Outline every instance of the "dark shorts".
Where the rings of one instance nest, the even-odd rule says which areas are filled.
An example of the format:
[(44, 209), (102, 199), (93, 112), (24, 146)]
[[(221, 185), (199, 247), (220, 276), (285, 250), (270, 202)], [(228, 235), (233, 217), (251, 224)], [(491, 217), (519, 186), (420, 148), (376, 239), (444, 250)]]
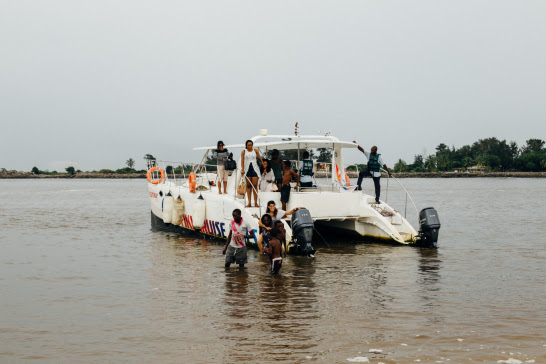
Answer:
[(250, 164), (248, 170), (246, 174), (246, 177), (258, 177), (258, 176), (255, 170), (254, 169), (252, 164)]
[(230, 245), (229, 244), (226, 253), (225, 263), (228, 264), (236, 263), (237, 264), (246, 264), (247, 262), (247, 251), (246, 247), (236, 248)]
[(274, 275), (278, 274), (282, 266), (282, 258), (280, 259), (271, 261), (271, 270), (270, 274), (273, 275)]
[(290, 196), (291, 186), (289, 185), (283, 185), (281, 188), (281, 202), (288, 202)]
[(313, 187), (313, 182), (300, 182), (300, 186), (303, 187)]
[(281, 178), (277, 178), (276, 180), (276, 184), (282, 184), (282, 176)]

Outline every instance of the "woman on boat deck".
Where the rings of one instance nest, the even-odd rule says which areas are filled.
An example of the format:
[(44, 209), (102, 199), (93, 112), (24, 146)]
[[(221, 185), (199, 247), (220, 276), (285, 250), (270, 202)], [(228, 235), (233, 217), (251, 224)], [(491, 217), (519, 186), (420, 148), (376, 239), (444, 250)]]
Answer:
[(275, 177), (273, 169), (272, 169), (270, 161), (266, 159), (263, 159), (263, 165), (261, 168), (260, 191), (265, 192), (273, 192), (273, 188), (275, 180)]
[(257, 195), (259, 175), (258, 174), (260, 170), (258, 166), (258, 159), (263, 163), (263, 162), (258, 151), (253, 148), (253, 140), (247, 140), (245, 144), (246, 149), (241, 152), (241, 162), (242, 168), (241, 173), (246, 179), (246, 183), (248, 203), (245, 207), (251, 207), (251, 198), (252, 194), (254, 195), (255, 207), (259, 207), (257, 199)]
[(261, 254), (265, 253), (263, 250), (269, 246), (269, 241), (271, 240), (270, 231), (273, 227), (273, 223), (272, 218), (269, 214), (264, 214), (259, 222), (260, 228), (260, 234), (257, 240), (257, 243)]

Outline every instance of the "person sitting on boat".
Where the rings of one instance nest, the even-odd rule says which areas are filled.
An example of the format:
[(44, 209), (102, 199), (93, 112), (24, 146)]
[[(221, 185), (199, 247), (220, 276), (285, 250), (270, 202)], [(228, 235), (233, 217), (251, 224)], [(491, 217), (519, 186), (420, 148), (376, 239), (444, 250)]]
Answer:
[(259, 207), (257, 199), (258, 183), (260, 170), (258, 166), (258, 159), (263, 163), (263, 162), (258, 151), (253, 148), (253, 140), (247, 140), (245, 144), (246, 149), (241, 152), (241, 156), (242, 168), (241, 173), (246, 179), (246, 183), (248, 203), (245, 207), (251, 207), (251, 198), (252, 194), (254, 195), (255, 207)]
[(300, 184), (301, 187), (313, 187), (313, 183), (314, 167), (314, 162), (310, 159), (310, 155), (308, 151), (303, 152), (303, 160), (299, 162)]
[(264, 253), (264, 249), (268, 246), (271, 239), (270, 232), (273, 227), (273, 221), (270, 215), (266, 213), (262, 217), (259, 222), (260, 228), (260, 234), (257, 240), (258, 248), (259, 246), (260, 253)]
[(273, 170), (272, 170), (270, 161), (266, 159), (263, 159), (263, 165), (261, 168), (260, 191), (265, 192), (273, 192), (273, 188), (275, 180), (275, 176)]
[(282, 184), (283, 170), (283, 163), (281, 159), (279, 157), (280, 152), (276, 149), (273, 149), (272, 151), (271, 158), (272, 156), (271, 163), (270, 163), (275, 175), (275, 182), (277, 185), (277, 190), (280, 192)]
[[(386, 170), (389, 176), (393, 176), (383, 161), (381, 155), (377, 153), (377, 147), (375, 146), (371, 147), (371, 152), (366, 152), (362, 147), (358, 145), (357, 147), (361, 152), (365, 154), (368, 159), (367, 168), (368, 169), (360, 171), (358, 179), (357, 184), (356, 190), (362, 190), (361, 185), (362, 181), (364, 177), (372, 177), (374, 183), (375, 189), (375, 201), (378, 205), (380, 202), (379, 198), (380, 196), (380, 180), (381, 174), (380, 170), (381, 166)], [(357, 144), (355, 140), (353, 143)]]
[(288, 160), (284, 160), (284, 170), (282, 183), (281, 190), (281, 195), (282, 209), (286, 211), (286, 205), (289, 200), (291, 189), (290, 183), (294, 177), (297, 179), (297, 183), (296, 188), (297, 189), (300, 183), (300, 176), (295, 171), (291, 169), (291, 162)]
[(268, 247), (264, 249), (271, 257), (271, 270), (270, 275), (274, 275), (278, 274), (282, 266), (282, 261), (283, 259), (281, 255), (282, 251), (282, 247), (280, 242), (278, 239), (279, 231), (276, 229), (272, 229), (270, 233), (271, 235), (271, 240)]
[(232, 263), (238, 264), (240, 268), (244, 268), (244, 266), (247, 262), (247, 253), (245, 239), (255, 237), (254, 232), (250, 224), (242, 219), (241, 210), (235, 209), (232, 213), (233, 220), (231, 221), (229, 234), (224, 248), (222, 254), (226, 255), (225, 262), (225, 267), (229, 268)]
[(217, 160), (217, 168), (218, 186), (219, 194), (222, 194), (222, 189), (221, 187), (223, 183), (224, 190), (224, 194), (226, 194), (227, 184), (229, 173), (225, 168), (225, 163), (228, 159), (229, 155), (228, 149), (224, 148), (224, 144), (223, 141), (218, 141), (217, 145), (217, 149), (213, 151), (213, 156), (215, 156)]

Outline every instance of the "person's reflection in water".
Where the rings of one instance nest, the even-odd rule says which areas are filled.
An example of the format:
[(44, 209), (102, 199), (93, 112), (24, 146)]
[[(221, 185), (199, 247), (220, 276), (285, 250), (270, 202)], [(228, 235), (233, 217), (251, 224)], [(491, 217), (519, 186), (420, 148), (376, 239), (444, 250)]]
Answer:
[(255, 352), (260, 350), (262, 343), (251, 339), (256, 336), (255, 330), (255, 326), (261, 312), (257, 312), (257, 306), (254, 300), (256, 296), (256, 287), (251, 287), (248, 270), (227, 270), (225, 277), (225, 294), (223, 299), (223, 303), (219, 308), (222, 318), (220, 328), (226, 333), (219, 335), (221, 341), (219, 344), (223, 349), (223, 358), (222, 362), (248, 362), (255, 360)]
[(248, 272), (245, 270), (228, 270), (226, 273), (225, 289), (226, 288), (225, 298), (226, 306), (228, 309), (227, 315), (236, 318), (245, 318), (248, 312), (248, 308), (250, 304), (248, 294)]
[[(424, 301), (424, 312), (437, 312), (433, 309), (438, 305), (439, 292), (441, 288), (440, 281), (441, 278), (440, 273), (441, 262), (437, 249), (428, 249), (422, 248), (418, 250), (419, 252), (419, 263), (418, 265), (419, 273), (417, 282), (420, 288), (419, 290), (421, 299)], [(438, 322), (442, 320), (439, 316), (429, 316), (428, 320), (432, 322)]]
[(321, 317), (315, 293), (316, 288), (313, 278), (315, 273), (314, 260), (300, 257), (288, 257), (281, 276), (269, 276), (269, 272), (264, 269), (263, 274), (259, 282), (259, 298), (260, 324), (265, 332), (264, 338), (271, 336), (271, 340), (264, 340), (269, 343), (261, 347), (259, 353), (259, 358), (265, 361), (275, 358), (285, 360), (307, 354), (312, 354), (317, 342), (315, 336), (318, 330), (314, 330), (319, 326)]

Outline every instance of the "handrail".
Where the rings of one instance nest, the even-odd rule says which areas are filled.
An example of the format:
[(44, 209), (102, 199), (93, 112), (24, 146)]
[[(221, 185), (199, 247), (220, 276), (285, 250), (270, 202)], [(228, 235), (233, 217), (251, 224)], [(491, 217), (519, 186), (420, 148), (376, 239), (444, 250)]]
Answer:
[(390, 175), (389, 174), (387, 171), (380, 167), (381, 171), (386, 172), (388, 177), (387, 182), (387, 196), (388, 194), (388, 180), (391, 178), (393, 178), (400, 186), (404, 191), (406, 194), (405, 209), (405, 213), (404, 217), (406, 218), (407, 212), (407, 200), (408, 196), (413, 205), (417, 214), (418, 217), (419, 215), (419, 213), (416, 205), (408, 191), (405, 188), (394, 176)]

